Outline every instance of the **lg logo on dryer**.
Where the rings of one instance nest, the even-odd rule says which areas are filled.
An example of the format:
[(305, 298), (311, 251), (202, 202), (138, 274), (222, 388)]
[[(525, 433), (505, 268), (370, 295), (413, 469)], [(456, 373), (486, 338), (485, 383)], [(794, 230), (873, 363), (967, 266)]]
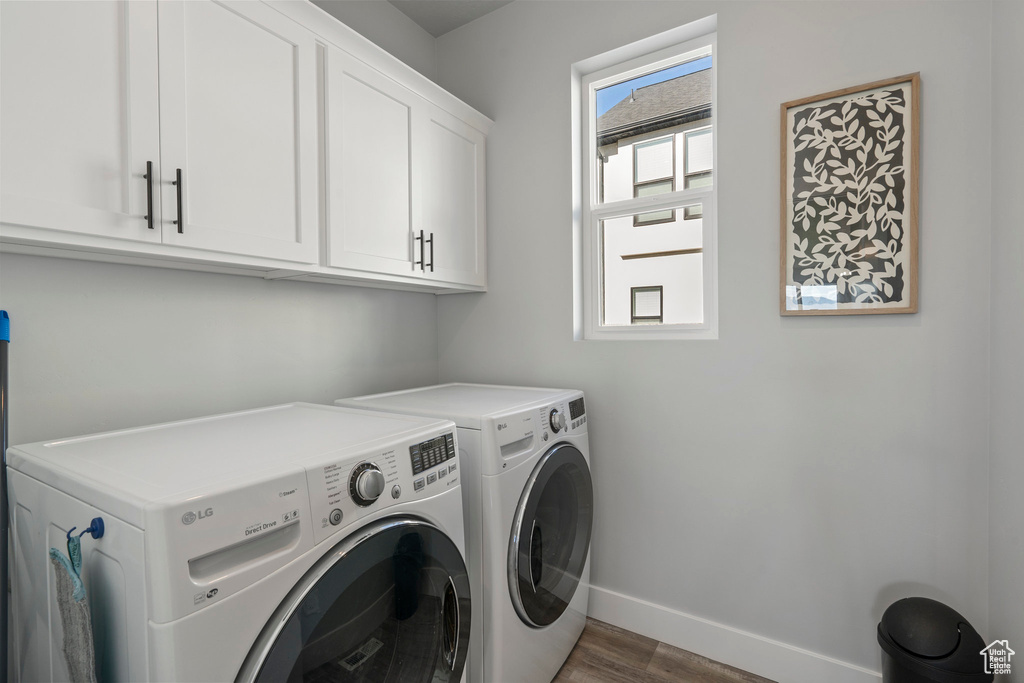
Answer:
[(191, 525), (198, 519), (206, 518), (212, 516), (214, 512), (212, 508), (208, 508), (195, 512), (189, 511), (184, 514), (181, 519), (182, 523), (186, 525)]

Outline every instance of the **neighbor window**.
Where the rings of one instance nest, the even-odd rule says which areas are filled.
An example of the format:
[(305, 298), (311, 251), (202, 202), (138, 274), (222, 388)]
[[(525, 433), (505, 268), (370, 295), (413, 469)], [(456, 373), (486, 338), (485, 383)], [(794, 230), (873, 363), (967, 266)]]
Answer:
[[(633, 196), (637, 198), (667, 193), (675, 190), (675, 143), (672, 136), (649, 142), (638, 143), (633, 146), (634, 158), (633, 162), (634, 174)], [(653, 212), (634, 216), (634, 225), (644, 225), (675, 220), (675, 210)]]
[[(603, 55), (576, 66), (597, 66), (580, 77), (581, 124), (577, 149), (581, 153), (579, 197), (582, 203), (578, 226), (583, 248), (582, 266), (577, 272), (581, 286), (577, 289), (578, 339), (709, 338), (717, 337), (716, 226), (714, 217), (717, 193), (715, 154), (715, 35), (713, 18), (669, 32), (689, 38), (665, 48), (665, 34), (615, 51), (616, 62)], [(621, 62), (621, 55), (633, 55), (631, 60)]]
[(631, 287), (632, 308), (631, 319), (633, 324), (654, 323), (661, 323), (663, 318), (662, 286), (651, 286), (647, 287)]
[(712, 133), (710, 127), (695, 131), (684, 133), (685, 147), (685, 170), (684, 188), (706, 187), (712, 185), (713, 154)]

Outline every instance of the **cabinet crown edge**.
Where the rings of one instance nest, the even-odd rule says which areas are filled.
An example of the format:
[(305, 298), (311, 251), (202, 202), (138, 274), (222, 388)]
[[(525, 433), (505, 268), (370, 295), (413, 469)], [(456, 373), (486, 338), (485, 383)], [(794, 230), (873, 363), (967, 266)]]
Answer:
[(330, 43), (392, 79), (421, 97), (457, 116), (484, 134), (488, 135), (494, 121), (444, 88), (308, 0), (262, 0), (268, 5), (311, 32), (319, 39)]

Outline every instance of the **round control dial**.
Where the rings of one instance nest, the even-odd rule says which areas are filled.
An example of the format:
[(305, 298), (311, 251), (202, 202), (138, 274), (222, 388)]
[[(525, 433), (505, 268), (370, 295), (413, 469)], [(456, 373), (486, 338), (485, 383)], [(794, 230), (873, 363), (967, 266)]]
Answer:
[(379, 468), (372, 463), (362, 462), (353, 469), (349, 482), (350, 494), (353, 500), (357, 505), (365, 507), (376, 501), (384, 490), (385, 484), (385, 477)]
[(566, 425), (566, 421), (565, 416), (556, 408), (552, 408), (549, 414), (549, 420), (552, 431), (556, 433), (565, 429)]

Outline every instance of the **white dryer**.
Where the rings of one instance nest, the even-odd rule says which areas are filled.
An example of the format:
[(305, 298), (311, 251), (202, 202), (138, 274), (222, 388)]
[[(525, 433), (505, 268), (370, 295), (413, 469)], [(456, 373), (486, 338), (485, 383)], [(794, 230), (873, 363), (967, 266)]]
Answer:
[(83, 537), (83, 576), (92, 613), (98, 675), (100, 681), (331, 681), (458, 682), (463, 676), (470, 629), (470, 589), (466, 565), (457, 437), (452, 422), (306, 404), (288, 405), (12, 448), (9, 452), (13, 539), (13, 666), (18, 681), (67, 680), (60, 619), (47, 549), (64, 547), (66, 531), (102, 516), (106, 533), (99, 540)]
[(457, 424), (461, 456), (469, 570), (475, 610), (468, 674), (470, 683), (534, 683), (553, 680), (584, 628), (589, 596), (589, 548), (593, 519), (593, 490), (590, 472), (587, 419), (582, 391), (467, 384), (448, 384), (337, 401), (340, 405), (451, 419)]

